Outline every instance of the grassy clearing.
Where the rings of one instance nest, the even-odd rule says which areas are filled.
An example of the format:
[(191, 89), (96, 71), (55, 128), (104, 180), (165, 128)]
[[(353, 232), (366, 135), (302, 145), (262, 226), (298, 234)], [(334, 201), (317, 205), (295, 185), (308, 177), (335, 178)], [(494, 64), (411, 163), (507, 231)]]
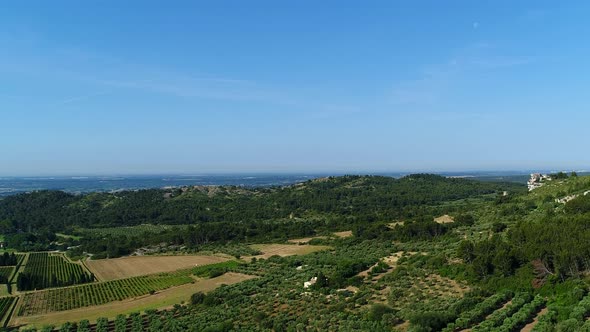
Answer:
[(336, 237), (345, 238), (353, 236), (353, 235), (352, 231), (340, 231), (342, 232), (337, 232), (333, 233)]
[(315, 239), (324, 239), (327, 237), (325, 236), (318, 236), (314, 237), (309, 237), (296, 239), (292, 239), (288, 240), (289, 243), (298, 244), (306, 244)]
[(445, 214), (446, 215), (443, 215), (434, 219), (434, 221), (440, 224), (451, 223), (455, 222), (454, 221), (453, 217), (450, 216)]
[(136, 256), (132, 257), (127, 257), (112, 259), (92, 260), (84, 262), (90, 271), (101, 281), (105, 281), (132, 277), (137, 276), (157, 273), (170, 272), (182, 269), (227, 261), (229, 259), (216, 256)]
[(319, 251), (328, 250), (333, 248), (329, 246), (319, 245), (305, 245), (283, 244), (254, 244), (250, 246), (255, 250), (259, 250), (263, 254), (252, 257), (261, 258), (268, 258), (272, 256), (277, 255), (282, 257), (294, 255), (303, 255)]
[(345, 238), (353, 236), (352, 231), (342, 231), (340, 232), (335, 232), (331, 234), (328, 236), (318, 236), (301, 238), (288, 240), (289, 243), (298, 244), (306, 244), (315, 239), (339, 238)]
[(182, 302), (188, 302), (192, 294), (199, 291), (208, 292), (224, 284), (228, 285), (251, 279), (256, 277), (238, 273), (228, 273), (212, 279), (200, 280), (192, 284), (188, 284), (171, 288), (157, 292), (153, 295), (147, 295), (132, 299), (96, 306), (35, 316), (23, 317), (16, 317), (11, 321), (11, 325), (24, 325), (28, 327), (35, 327), (40, 328), (47, 324), (60, 325), (69, 321), (78, 321), (84, 319), (88, 319), (92, 322), (101, 317), (114, 318), (119, 314), (126, 314), (143, 311), (151, 309), (165, 309)]
[(5, 284), (0, 284), (0, 297), (5, 296), (9, 296), (10, 294), (8, 292), (7, 285)]
[(55, 233), (56, 236), (62, 238), (67, 239), (71, 239), (77, 241), (78, 241), (82, 238), (81, 236), (69, 235), (61, 233)]

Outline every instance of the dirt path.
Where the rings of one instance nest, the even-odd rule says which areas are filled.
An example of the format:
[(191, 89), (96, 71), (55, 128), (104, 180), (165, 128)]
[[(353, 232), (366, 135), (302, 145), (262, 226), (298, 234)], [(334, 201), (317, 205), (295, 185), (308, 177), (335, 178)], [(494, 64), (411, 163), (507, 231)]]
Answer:
[(532, 322), (526, 325), (522, 328), (521, 332), (531, 332), (536, 324), (538, 323), (539, 317), (547, 313), (548, 311), (549, 310), (545, 307), (537, 314)]
[[(381, 259), (381, 260), (389, 266), (389, 269), (378, 275), (374, 277), (375, 280), (379, 280), (381, 278), (386, 274), (392, 271), (397, 266), (397, 262), (402, 256), (404, 252), (403, 251), (399, 251), (390, 256), (385, 257)], [(357, 276), (365, 278), (369, 276), (369, 273), (372, 268), (378, 265), (378, 263), (377, 263), (365, 270), (358, 273)]]

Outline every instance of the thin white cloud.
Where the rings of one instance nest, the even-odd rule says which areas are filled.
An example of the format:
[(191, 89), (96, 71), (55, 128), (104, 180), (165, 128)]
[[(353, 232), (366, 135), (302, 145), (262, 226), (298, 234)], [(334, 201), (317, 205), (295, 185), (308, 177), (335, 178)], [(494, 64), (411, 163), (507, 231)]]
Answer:
[(471, 62), (473, 65), (491, 69), (496, 68), (510, 67), (530, 64), (530, 63), (534, 61), (534, 57), (522, 56), (490, 56), (477, 59), (473, 59)]
[(395, 84), (388, 97), (392, 104), (408, 104), (433, 105), (440, 101), (447, 96), (452, 87), (459, 81), (467, 79), (476, 73), (484, 71), (499, 70), (505, 68), (517, 66), (527, 65), (533, 62), (536, 58), (529, 56), (520, 56), (498, 55), (498, 51), (492, 44), (482, 42), (469, 45), (459, 51), (447, 61), (443, 61), (439, 64), (424, 66), (418, 70), (416, 79), (399, 82)]
[(103, 91), (104, 92), (99, 92), (85, 95), (77, 96), (65, 99), (58, 103), (63, 105), (65, 104), (69, 104), (86, 100), (103, 95), (109, 94), (109, 92)]

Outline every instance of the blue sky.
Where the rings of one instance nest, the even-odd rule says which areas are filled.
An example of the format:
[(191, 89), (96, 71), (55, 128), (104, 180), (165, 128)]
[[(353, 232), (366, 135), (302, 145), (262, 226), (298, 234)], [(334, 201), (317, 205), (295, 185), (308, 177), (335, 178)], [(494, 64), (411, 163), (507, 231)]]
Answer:
[(590, 169), (589, 141), (590, 33), (590, 3), (583, 1), (554, 2), (535, 1), (45, 1), (0, 2), (0, 175), (149, 173), (337, 171), (430, 171), (542, 169)]

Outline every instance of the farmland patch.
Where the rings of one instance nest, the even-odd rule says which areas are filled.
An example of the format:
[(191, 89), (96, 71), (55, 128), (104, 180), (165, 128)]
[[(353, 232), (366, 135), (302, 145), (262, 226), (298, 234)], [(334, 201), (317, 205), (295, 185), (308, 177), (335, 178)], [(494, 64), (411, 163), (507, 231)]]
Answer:
[(175, 271), (181, 269), (227, 261), (227, 258), (212, 256), (138, 256), (109, 259), (94, 260), (86, 261), (85, 264), (100, 281), (105, 281), (133, 277), (143, 275)]
[(275, 255), (282, 256), (282, 257), (294, 255), (303, 255), (319, 251), (332, 249), (330, 246), (316, 245), (305, 245), (283, 244), (255, 244), (250, 246), (263, 253), (253, 257), (260, 258), (268, 258)]
[(229, 285), (254, 278), (256, 277), (238, 273), (229, 272), (221, 276), (210, 279), (199, 280), (193, 283), (178, 286), (159, 291), (152, 295), (145, 295), (112, 303), (65, 311), (25, 317), (15, 317), (11, 322), (12, 325), (25, 325), (31, 327), (41, 327), (47, 324), (59, 325), (69, 321), (75, 321), (83, 319), (88, 319), (93, 322), (99, 317), (113, 318), (119, 314), (126, 314), (143, 311), (151, 309), (165, 309), (182, 302), (188, 302), (192, 294), (199, 291), (204, 292), (208, 292), (224, 284)]

